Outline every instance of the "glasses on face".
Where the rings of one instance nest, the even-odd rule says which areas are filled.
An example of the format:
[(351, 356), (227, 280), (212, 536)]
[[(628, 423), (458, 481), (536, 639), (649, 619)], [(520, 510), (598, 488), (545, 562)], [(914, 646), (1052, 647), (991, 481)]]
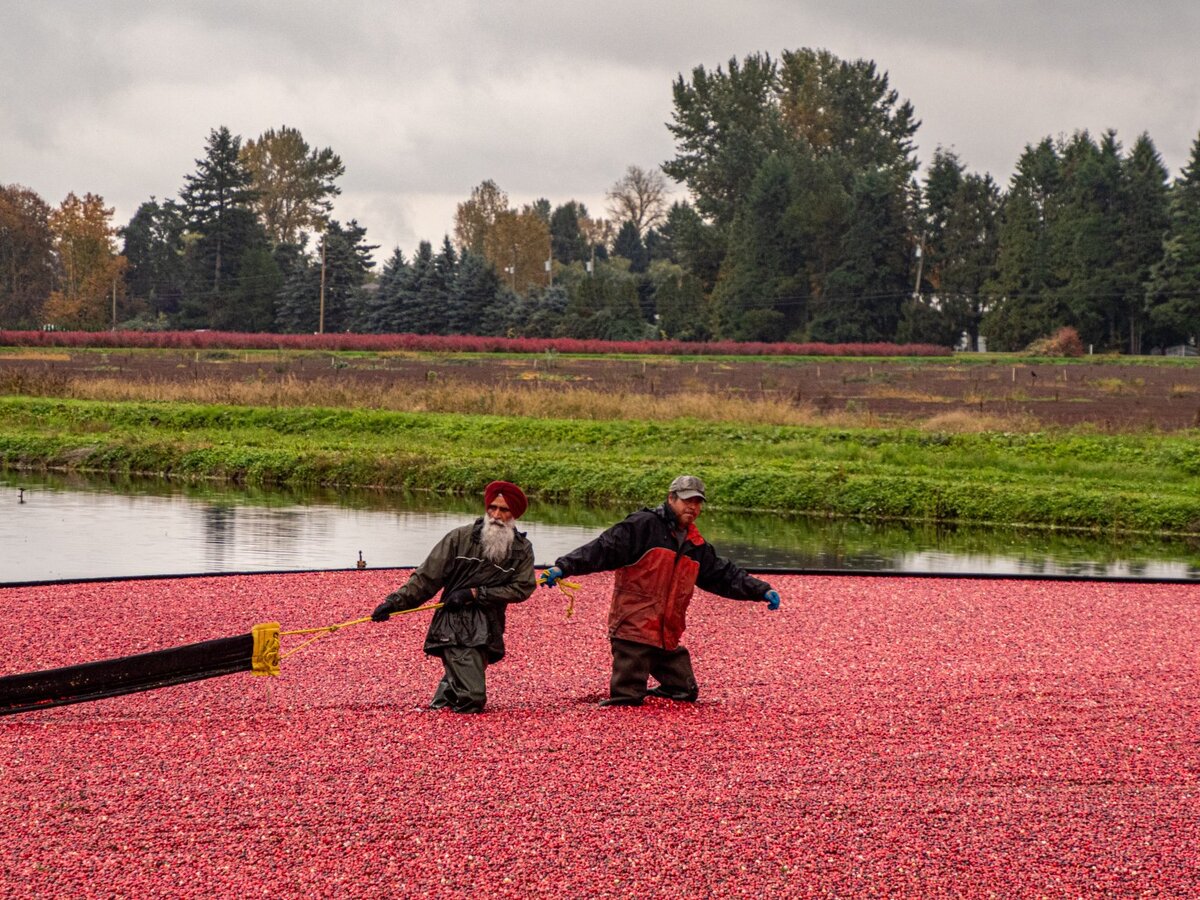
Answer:
[(497, 514), (509, 514), (510, 510), (508, 506), (503, 506), (493, 503), (486, 506), (487, 512)]

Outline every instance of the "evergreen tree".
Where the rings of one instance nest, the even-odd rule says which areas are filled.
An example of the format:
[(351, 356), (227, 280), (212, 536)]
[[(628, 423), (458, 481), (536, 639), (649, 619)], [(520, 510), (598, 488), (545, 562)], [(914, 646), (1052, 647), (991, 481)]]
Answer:
[(979, 326), (985, 309), (984, 285), (992, 278), (997, 250), (997, 231), (1001, 198), (999, 189), (990, 176), (968, 173), (954, 153), (937, 148), (924, 182), (918, 240), (922, 255), (919, 268), (923, 275), (917, 296), (906, 302), (896, 340), (903, 342), (935, 343), (954, 347), (965, 331), (971, 349), (978, 347)]
[(321, 278), (322, 274), (321, 251), (317, 250), (316, 259), (307, 259), (305, 265), (296, 267), (285, 280), (276, 311), (276, 320), (281, 330), (292, 333), (340, 332), (367, 318), (367, 296), (363, 290), (372, 262), (372, 252), (377, 247), (366, 243), (366, 231), (354, 219), (344, 226), (331, 219), (324, 236), (324, 301), (322, 306)]
[(506, 307), (499, 277), (493, 268), (484, 257), (464, 250), (449, 287), (446, 321), (447, 332), (453, 334), (500, 335), (506, 334), (509, 324), (509, 311)]
[(133, 306), (142, 309), (150, 322), (174, 315), (179, 309), (187, 285), (183, 239), (184, 222), (181, 207), (169, 200), (160, 203), (153, 198), (140, 205), (128, 224), (121, 231), (128, 266), (125, 273), (126, 292)]
[(1055, 197), (1061, 183), (1060, 159), (1052, 141), (1048, 137), (1035, 146), (1027, 146), (1020, 159), (1003, 204), (999, 229), (996, 275), (988, 285), (992, 300), (981, 325), (981, 332), (988, 338), (990, 350), (1022, 350), (1035, 339), (1049, 334), (1068, 321), (1068, 311), (1060, 304), (1050, 234), (1050, 225), (1053, 220)]
[(1169, 224), (1161, 261), (1153, 266), (1146, 293), (1153, 338), (1158, 345), (1165, 346), (1178, 342), (1200, 343), (1200, 136), (1193, 143), (1188, 164), (1172, 186), (1169, 202)]
[(713, 291), (725, 254), (725, 237), (717, 227), (705, 222), (694, 208), (686, 202), (677, 202), (671, 208), (661, 233), (666, 251), (666, 258), (682, 266), (699, 279), (706, 293)]
[(399, 330), (407, 333), (422, 334), (444, 333), (445, 326), (444, 313), (448, 297), (447, 287), (429, 242), (421, 241), (411, 265), (411, 275), (400, 298), (399, 311)]
[(572, 200), (556, 208), (551, 215), (549, 224), (551, 237), (552, 257), (564, 266), (576, 261), (583, 261), (589, 257), (589, 247), (580, 227), (580, 220), (588, 217), (586, 205)]
[(210, 132), (205, 158), (196, 160), (197, 173), (185, 176), (185, 185), (181, 192), (186, 227), (198, 240), (193, 251), (194, 262), (200, 271), (209, 273), (207, 279), (213, 293), (220, 293), (229, 277), (229, 257), (238, 257), (244, 248), (236, 246), (236, 239), (247, 231), (245, 216), (254, 198), (251, 175), (239, 158), (241, 139), (232, 135), (227, 127), (223, 126)]
[(646, 338), (649, 330), (644, 322), (637, 292), (637, 277), (624, 270), (623, 266), (610, 262), (598, 267), (594, 276), (579, 279), (569, 286), (570, 299), (564, 314), (562, 325), (563, 336), (584, 339), (622, 340), (640, 340)]
[(668, 260), (670, 257), (670, 249), (666, 244), (660, 231), (656, 228), (650, 228), (645, 235), (643, 241), (648, 259), (651, 262), (658, 260)]
[(630, 263), (630, 271), (637, 273), (645, 272), (649, 262), (648, 256), (637, 228), (633, 221), (625, 221), (619, 230), (613, 246), (613, 254), (627, 259)]
[(845, 232), (839, 252), (839, 264), (824, 280), (824, 293), (816, 300), (810, 331), (812, 339), (833, 342), (858, 342), (891, 341), (895, 339), (903, 303), (910, 294), (908, 275), (909, 255), (909, 232), (903, 200), (895, 191), (894, 176), (882, 169), (861, 174), (855, 186), (849, 226)]
[(1157, 151), (1148, 135), (1142, 133), (1122, 165), (1121, 213), (1122, 228), (1119, 240), (1117, 269), (1121, 293), (1118, 310), (1118, 323), (1127, 340), (1126, 347), (1130, 354), (1142, 353), (1142, 340), (1146, 325), (1146, 309), (1145, 298), (1153, 267), (1163, 257), (1163, 242), (1169, 226), (1168, 203), (1168, 174)]
[[(808, 292), (804, 238), (794, 226), (793, 212), (800, 204), (799, 176), (790, 160), (776, 153), (766, 160), (749, 188), (746, 199), (731, 224), (729, 246), (713, 296), (717, 330), (722, 337), (738, 340), (772, 340), (787, 334), (788, 326), (804, 321), (807, 311)], [(792, 312), (790, 324), (786, 312)]]
[(256, 333), (273, 331), (275, 324), (275, 306), (284, 283), (284, 277), (273, 254), (264, 242), (247, 247), (238, 265), (239, 278), (229, 295), (232, 302), (228, 307), (221, 309), (222, 316), (212, 320), (212, 326), (219, 330), (239, 331)]
[(398, 246), (384, 265), (375, 289), (366, 297), (360, 329), (367, 333), (396, 333), (401, 331), (398, 320), (399, 299), (411, 274), (411, 269)]
[(307, 256), (303, 256), (284, 278), (284, 282), (276, 300), (275, 317), (276, 331), (293, 334), (316, 333), (318, 329), (320, 280), (320, 261), (315, 263)]
[(1120, 231), (1121, 173), (1120, 147), (1111, 131), (1098, 146), (1086, 132), (1078, 132), (1062, 149), (1060, 160), (1061, 181), (1053, 205), (1054, 213), (1047, 230), (1054, 256), (1057, 303), (1067, 313), (1056, 325), (1070, 325), (1076, 328), (1084, 344), (1114, 348), (1120, 343), (1119, 306), (1123, 295), (1117, 270)]
[(711, 338), (711, 331), (708, 325), (709, 314), (702, 286), (698, 278), (674, 264), (659, 261), (651, 265), (651, 275), (656, 281), (656, 302), (657, 326), (660, 336), (671, 339), (691, 341), (703, 341)]
[(840, 243), (851, 205), (828, 164), (805, 153), (774, 154), (763, 164), (729, 230), (728, 248), (713, 295), (716, 329), (720, 336), (740, 340), (779, 340), (802, 333), (808, 324), (813, 285), (820, 286), (832, 261), (841, 251)]
[(501, 284), (497, 299), (495, 317), (502, 309), (507, 311), (505, 334), (542, 338), (567, 336), (566, 313), (570, 300), (570, 293), (566, 285), (558, 283), (545, 289), (531, 291), (523, 296), (515, 295)]

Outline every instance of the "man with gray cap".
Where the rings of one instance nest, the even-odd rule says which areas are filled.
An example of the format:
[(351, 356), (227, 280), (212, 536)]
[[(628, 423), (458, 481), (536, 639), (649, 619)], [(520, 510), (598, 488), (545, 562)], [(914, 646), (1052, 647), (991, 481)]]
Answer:
[[(608, 621), (613, 660), (609, 698), (601, 702), (601, 706), (638, 706), (647, 694), (679, 701), (694, 702), (699, 694), (688, 651), (680, 645), (687, 610), (696, 586), (729, 599), (764, 601), (770, 610), (778, 610), (781, 596), (773, 588), (717, 554), (694, 526), (706, 500), (704, 481), (693, 475), (681, 475), (671, 482), (667, 499), (659, 508), (637, 510), (592, 541), (559, 558), (539, 581), (550, 588), (561, 578), (600, 571), (617, 570)], [(659, 685), (648, 690), (648, 677), (653, 676)]]

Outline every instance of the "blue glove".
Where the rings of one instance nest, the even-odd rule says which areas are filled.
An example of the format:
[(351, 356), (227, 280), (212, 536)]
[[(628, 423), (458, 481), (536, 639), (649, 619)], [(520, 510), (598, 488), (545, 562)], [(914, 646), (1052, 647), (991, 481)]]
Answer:
[(767, 602), (769, 611), (775, 611), (779, 609), (781, 602), (781, 597), (777, 590), (771, 589), (765, 593), (764, 598)]
[(538, 583), (550, 588), (554, 587), (557, 581), (565, 576), (563, 572), (558, 566), (552, 566), (544, 571)]

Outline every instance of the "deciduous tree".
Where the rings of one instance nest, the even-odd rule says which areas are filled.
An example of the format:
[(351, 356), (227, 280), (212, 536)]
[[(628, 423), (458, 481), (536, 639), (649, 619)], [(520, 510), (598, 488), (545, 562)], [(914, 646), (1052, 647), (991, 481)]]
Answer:
[(487, 236), (499, 215), (509, 209), (508, 196), (489, 178), (472, 190), (470, 198), (456, 207), (454, 231), (456, 243), (460, 251), (468, 250), (478, 255), (484, 255)]
[(50, 226), (51, 208), (33, 190), (16, 185), (0, 185), (0, 328), (33, 328), (43, 324), (43, 308), (54, 286), (54, 237)]
[(778, 103), (776, 63), (767, 54), (752, 54), (739, 63), (735, 57), (729, 60), (727, 73), (719, 65), (713, 73), (700, 66), (694, 68), (688, 81), (680, 74), (673, 86), (673, 114), (667, 126), (676, 140), (676, 155), (661, 167), (667, 175), (688, 187), (701, 214), (723, 229), (731, 223), (739, 204), (766, 157), (786, 146), (786, 130)]
[(888, 75), (879, 73), (874, 62), (867, 60), (845, 61), (826, 50), (804, 49), (782, 53), (778, 68), (778, 100), (783, 121), (790, 138), (808, 146), (818, 158), (827, 157), (838, 160), (843, 168), (843, 182), (848, 188), (855, 173), (881, 169), (889, 172), (898, 184), (904, 184), (916, 169), (913, 139), (920, 124), (909, 101), (901, 101), (897, 91), (890, 87)]
[(635, 228), (639, 238), (644, 238), (648, 230), (664, 222), (668, 207), (668, 184), (659, 170), (645, 170), (635, 165), (630, 165), (623, 176), (609, 190), (606, 195), (610, 217), (620, 223), (630, 222)]
[(116, 230), (111, 223), (113, 209), (105, 206), (102, 197), (88, 193), (81, 198), (71, 192), (49, 218), (58, 264), (57, 286), (46, 302), (45, 315), (55, 326), (96, 331), (114, 322), (113, 307), (124, 295), (123, 273), (127, 261), (117, 253), (115, 240)]
[(491, 226), (486, 233), (483, 248), (483, 254), (515, 293), (523, 293), (534, 287), (547, 285), (548, 279), (545, 264), (549, 254), (550, 242), (549, 225), (529, 206), (521, 211), (507, 210), (497, 213)]
[(331, 211), (333, 198), (341, 192), (335, 181), (344, 174), (345, 168), (339, 156), (327, 147), (320, 150), (310, 147), (297, 129), (283, 126), (278, 130), (269, 129), (256, 140), (249, 140), (240, 150), (240, 160), (251, 176), (249, 185), (253, 193), (252, 205), (273, 244), (299, 243), (302, 230), (318, 230)]

